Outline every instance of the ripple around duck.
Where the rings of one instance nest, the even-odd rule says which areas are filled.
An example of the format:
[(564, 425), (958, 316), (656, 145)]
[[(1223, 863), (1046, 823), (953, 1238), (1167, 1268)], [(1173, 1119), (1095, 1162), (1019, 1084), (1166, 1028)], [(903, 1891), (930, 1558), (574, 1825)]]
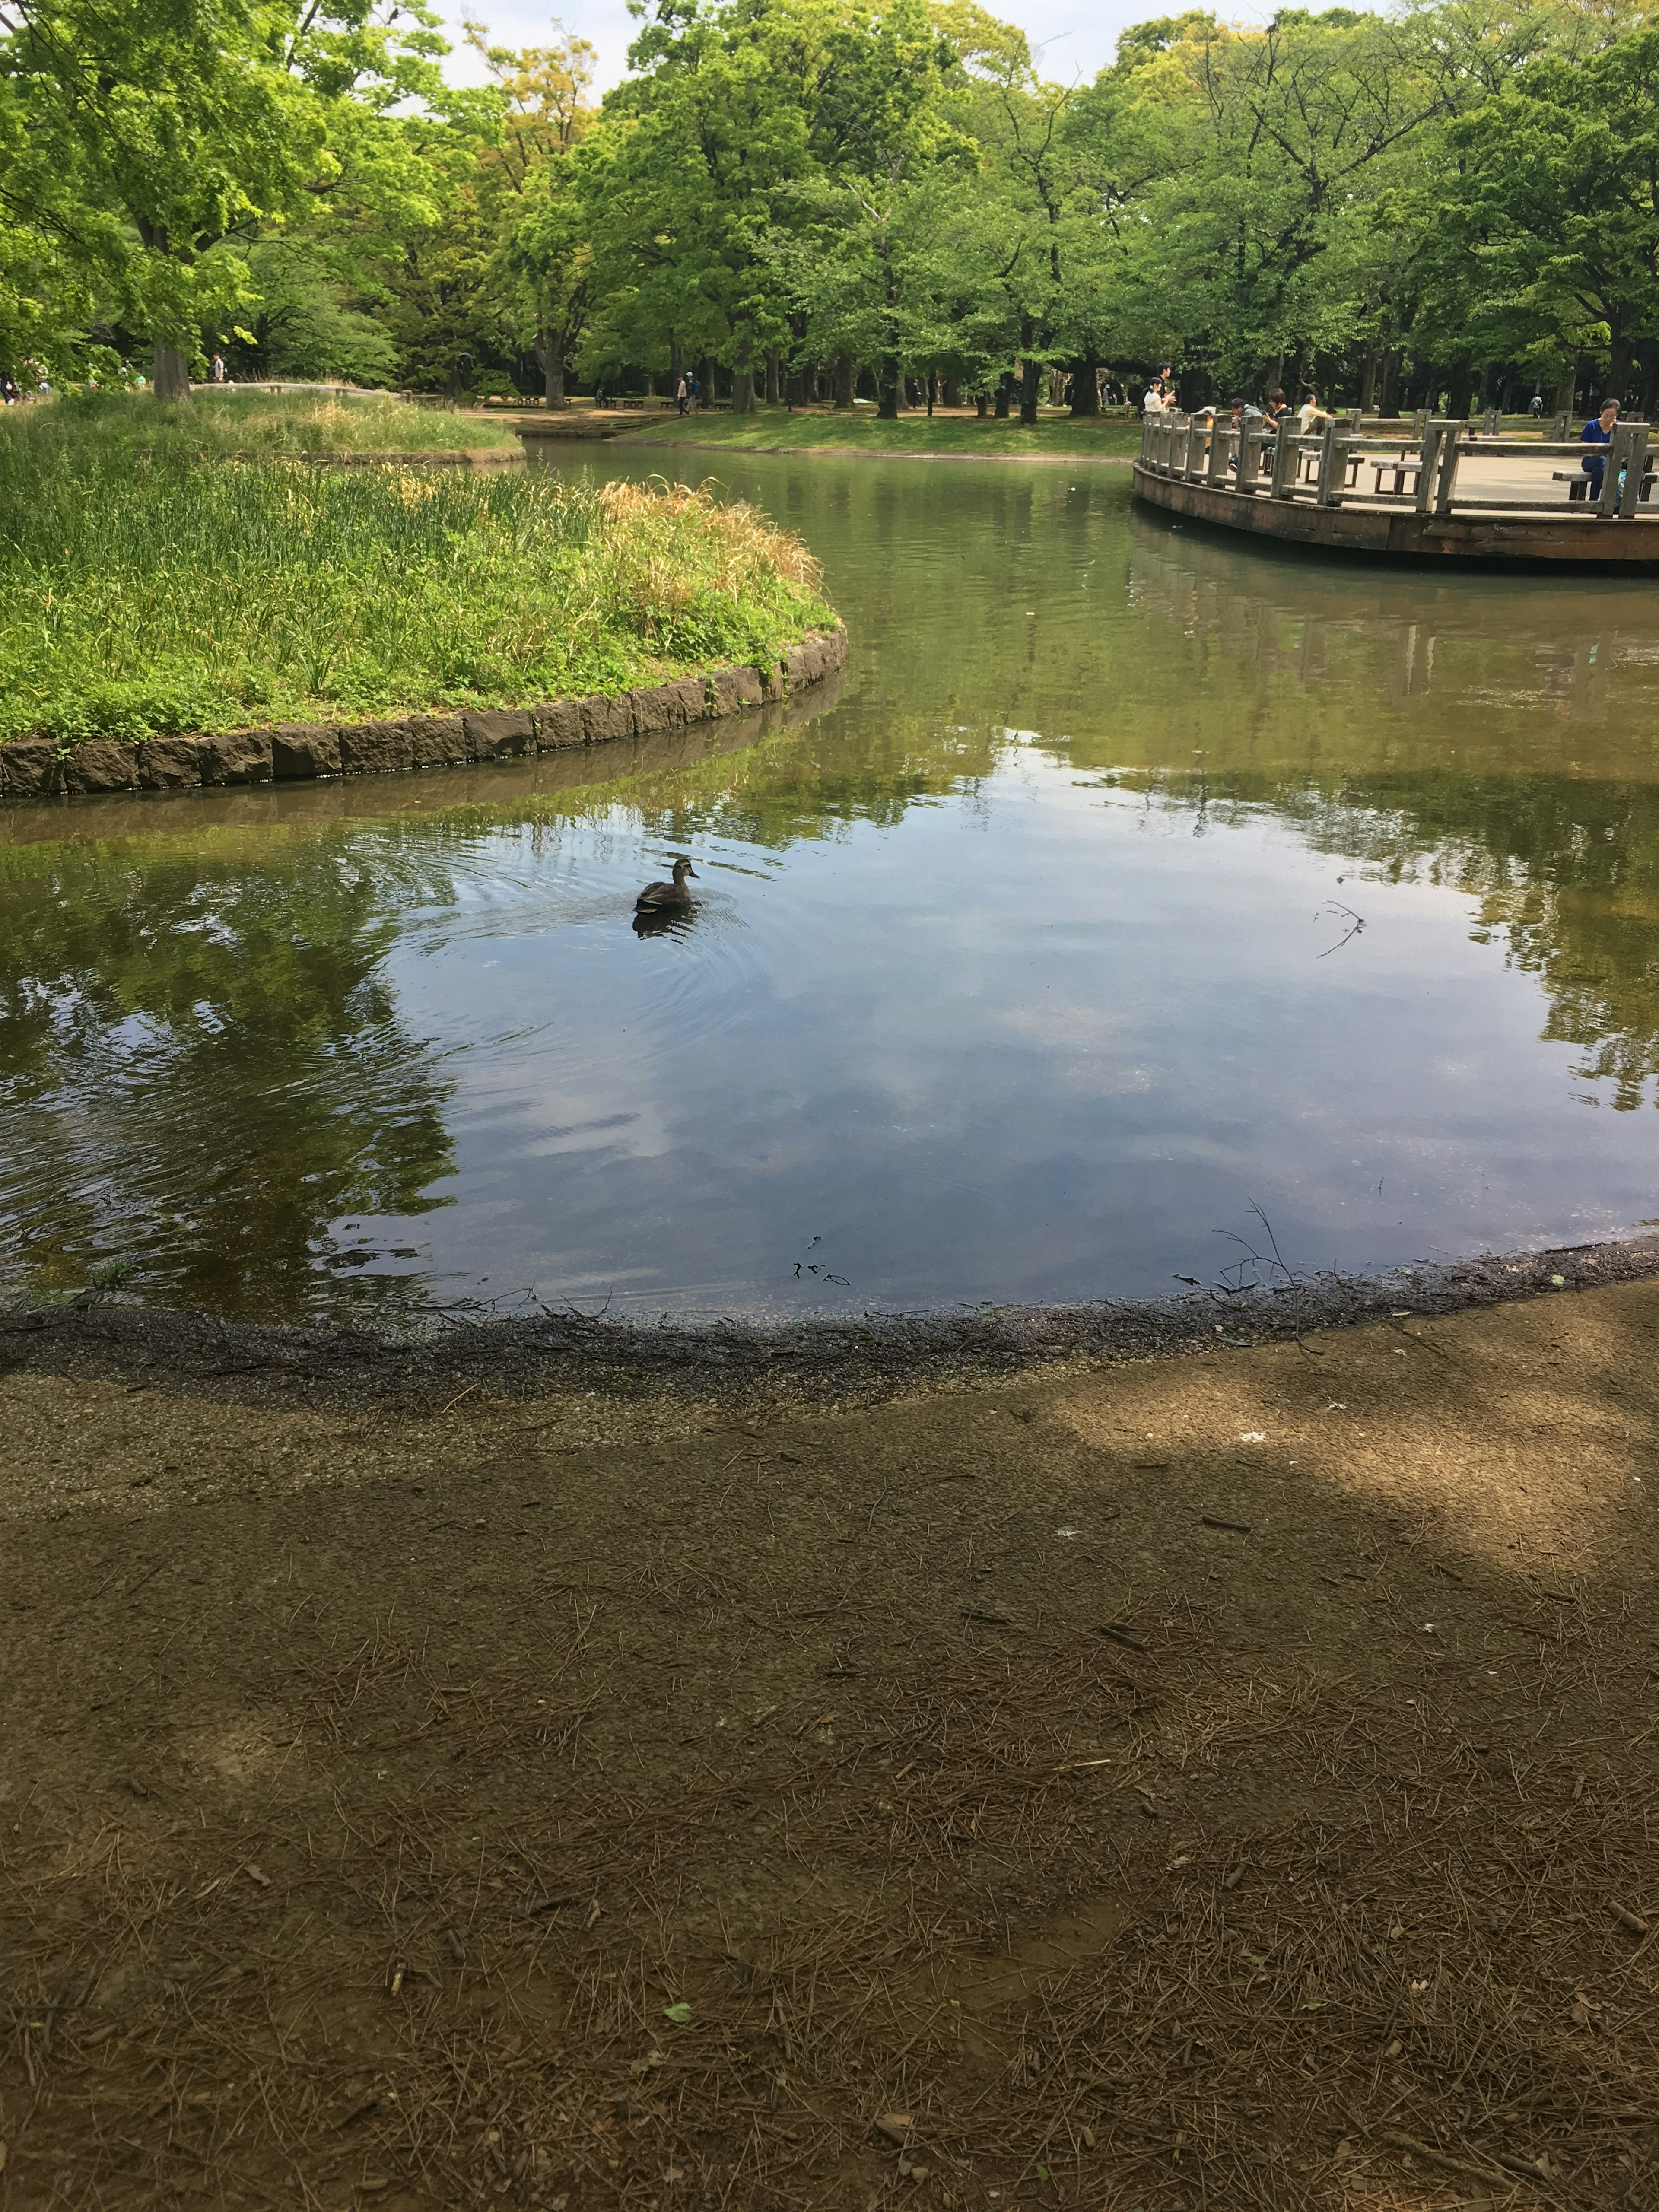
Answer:
[(601, 1061), (617, 1030), (632, 1030), (669, 1054), (703, 1043), (741, 1022), (762, 986), (764, 963), (749, 919), (746, 878), (768, 878), (742, 854), (726, 866), (705, 847), (698, 854), (702, 878), (691, 908), (640, 931), (635, 904), (642, 884), (662, 875), (668, 855), (631, 820), (540, 825), (532, 836), (520, 824), (473, 836), (442, 853), (440, 887), (427, 878), (422, 899), (398, 915), (398, 951), (419, 959), (434, 999), (442, 1002), (446, 1047), (491, 1060), (558, 1056), (562, 1080)]

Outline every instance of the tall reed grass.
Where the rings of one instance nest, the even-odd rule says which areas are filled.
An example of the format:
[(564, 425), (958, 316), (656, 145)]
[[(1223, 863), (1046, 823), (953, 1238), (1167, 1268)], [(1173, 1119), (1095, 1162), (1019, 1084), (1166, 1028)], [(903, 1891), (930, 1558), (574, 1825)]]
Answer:
[(55, 425), (0, 422), (0, 738), (40, 731), (69, 743), (93, 734), (140, 736), (279, 719), (337, 719), (465, 703), (498, 704), (622, 688), (772, 653), (831, 617), (810, 553), (749, 507), (680, 489), (615, 484), (590, 492), (538, 472), (497, 477), (392, 468), (335, 470), (300, 463), (191, 460), (93, 438), (67, 441)]
[(198, 392), (189, 404), (160, 405), (149, 395), (86, 392), (44, 407), (27, 407), (5, 417), (8, 431), (41, 447), (67, 452), (88, 448), (173, 460), (224, 458), (304, 458), (349, 453), (449, 452), (463, 448), (519, 450), (520, 441), (505, 423), (419, 405), (382, 392), (338, 396), (325, 392), (266, 393), (227, 386)]

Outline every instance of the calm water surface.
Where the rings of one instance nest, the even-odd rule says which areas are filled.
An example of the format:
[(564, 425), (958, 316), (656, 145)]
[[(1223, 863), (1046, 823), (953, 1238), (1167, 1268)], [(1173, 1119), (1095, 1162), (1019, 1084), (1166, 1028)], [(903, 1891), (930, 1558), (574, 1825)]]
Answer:
[[(1213, 1279), (1267, 1218), (1294, 1264), (1350, 1268), (1613, 1235), (1659, 1212), (1659, 593), (1648, 583), (1380, 573), (1243, 548), (1133, 509), (1125, 471), (684, 455), (803, 533), (820, 556), (852, 637), (845, 690), (809, 716), (716, 727), (651, 750), (313, 789), (17, 810), (0, 845), (0, 1288), (41, 1292), (110, 1279), (155, 1300), (285, 1317), (574, 1296), (634, 1312), (787, 1312), (1162, 1293), (1177, 1274)], [(678, 848), (696, 855), (702, 897), (685, 928), (636, 936), (632, 897)]]

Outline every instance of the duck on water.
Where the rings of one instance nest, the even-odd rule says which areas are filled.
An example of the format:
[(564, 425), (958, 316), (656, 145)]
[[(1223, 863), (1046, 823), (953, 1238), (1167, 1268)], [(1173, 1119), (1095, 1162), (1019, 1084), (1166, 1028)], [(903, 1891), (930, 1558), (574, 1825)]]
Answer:
[(643, 914), (687, 909), (693, 904), (692, 896), (686, 886), (686, 877), (696, 877), (696, 872), (690, 860), (683, 855), (674, 859), (672, 881), (658, 881), (647, 884), (637, 896), (635, 911)]

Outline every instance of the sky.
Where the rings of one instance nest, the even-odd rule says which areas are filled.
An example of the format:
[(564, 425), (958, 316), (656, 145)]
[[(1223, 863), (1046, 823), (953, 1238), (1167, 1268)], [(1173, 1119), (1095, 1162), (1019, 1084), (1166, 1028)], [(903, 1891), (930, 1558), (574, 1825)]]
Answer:
[[(1175, 11), (1168, 0), (1102, 0), (1102, 4), (1086, 5), (1084, 0), (1029, 0), (1020, 7), (991, 2), (992, 12), (1025, 28), (1041, 75), (1056, 82), (1087, 82), (1114, 59), (1117, 36), (1128, 24)], [(515, 48), (547, 43), (552, 18), (540, 0), (473, 0), (473, 5), (456, 4), (443, 10), (455, 51), (445, 66), (452, 82), (477, 83), (486, 81), (481, 59), (463, 46), (459, 23), (463, 14), (475, 14), (488, 25), (492, 42)], [(565, 29), (586, 39), (599, 52), (598, 88), (601, 91), (620, 80), (626, 71), (626, 49), (640, 28), (622, 0), (583, 0), (562, 17)]]

